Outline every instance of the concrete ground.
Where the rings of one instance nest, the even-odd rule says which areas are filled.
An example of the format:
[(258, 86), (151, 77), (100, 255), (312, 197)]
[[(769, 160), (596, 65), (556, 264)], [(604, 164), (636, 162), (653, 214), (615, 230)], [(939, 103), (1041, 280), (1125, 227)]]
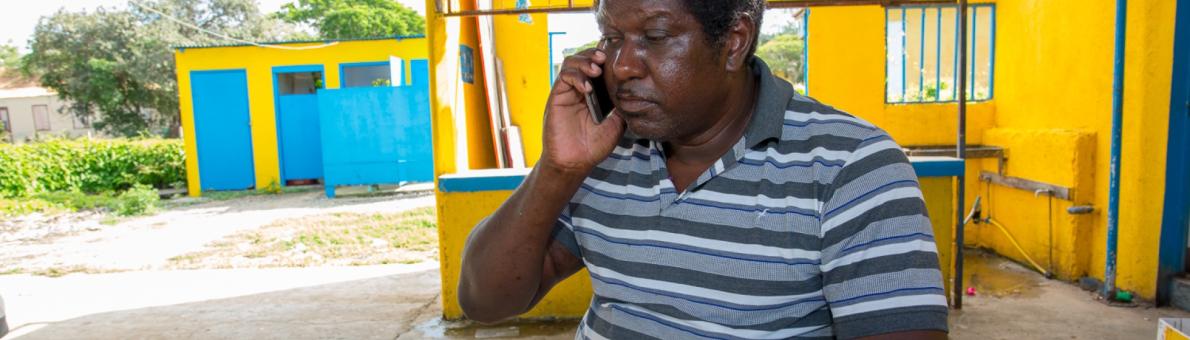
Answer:
[[(490, 326), (441, 321), (440, 277), (437, 262), (378, 266), (239, 269), (170, 270), (164, 265), (170, 257), (190, 252), (232, 233), (254, 229), (281, 219), (344, 212), (395, 212), (433, 205), (433, 197), (418, 195), (398, 197), (368, 197), (327, 200), (315, 192), (276, 196), (252, 197), (196, 204), (106, 226), (93, 222), (90, 228), (46, 228), (43, 223), (0, 221), (0, 295), (4, 297), (12, 333), (2, 339), (450, 339), (477, 338), (573, 339), (576, 321), (530, 322)], [(1190, 318), (1190, 312), (1150, 307), (1117, 308), (1098, 303), (1092, 294), (1064, 282), (1050, 281), (1009, 261), (985, 253), (970, 252), (966, 262), (966, 285), (976, 288), (976, 295), (964, 297), (964, 308), (949, 315), (952, 339), (1154, 339), (1158, 317)], [(55, 267), (84, 268), (61, 277), (38, 276), (36, 270)]]
[[(573, 339), (575, 322), (535, 323), (487, 326), (441, 321), (439, 264), (429, 263), (364, 267), (342, 267), (173, 271), (151, 271), (99, 274), (73, 274), (58, 278), (23, 275), (0, 275), (0, 291), (8, 304), (8, 317), (14, 332), (3, 340), (18, 339), (451, 339), (498, 337), (530, 339)], [(1190, 317), (1190, 313), (1171, 309), (1140, 307), (1126, 308), (1110, 307), (1096, 301), (1092, 294), (1065, 283), (1046, 280), (1013, 264), (993, 258), (985, 266), (970, 265), (977, 295), (965, 297), (962, 311), (953, 311), (950, 318), (952, 339), (1154, 339), (1158, 317)]]
[(428, 262), (419, 264), (387, 266), (132, 272), (104, 274), (73, 274), (58, 278), (23, 275), (0, 276), (0, 294), (4, 294), (12, 333), (3, 339), (386, 339), (473, 338), (477, 335), (507, 335), (509, 327), (517, 327), (512, 334), (532, 339), (573, 339), (573, 323), (487, 327), (439, 321), (440, 309), (438, 263)]

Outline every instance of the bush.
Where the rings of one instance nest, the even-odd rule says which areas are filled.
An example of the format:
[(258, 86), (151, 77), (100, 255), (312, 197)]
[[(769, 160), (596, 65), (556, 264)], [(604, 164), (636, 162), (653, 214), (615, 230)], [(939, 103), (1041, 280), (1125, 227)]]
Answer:
[(56, 140), (20, 145), (0, 144), (0, 197), (17, 198), (41, 194), (81, 192), (87, 194), (96, 194), (126, 191), (139, 184), (149, 188), (164, 188), (183, 185), (185, 181), (184, 149), (181, 140), (138, 139), (134, 140), (119, 139), (115, 140)]
[(119, 203), (115, 214), (122, 216), (135, 216), (153, 212), (159, 200), (159, 196), (156, 190), (144, 184), (136, 184), (130, 189), (121, 194), (118, 198)]

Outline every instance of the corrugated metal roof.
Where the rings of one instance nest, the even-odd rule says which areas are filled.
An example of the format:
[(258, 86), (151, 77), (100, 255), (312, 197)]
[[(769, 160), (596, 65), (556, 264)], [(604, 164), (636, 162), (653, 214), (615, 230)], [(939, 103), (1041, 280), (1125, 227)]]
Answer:
[[(267, 45), (302, 44), (319, 43), (345, 42), (356, 41), (364, 41), (387, 40), (391, 39), (398, 40), (425, 38), (425, 35), (410, 35), (406, 36), (394, 36), (372, 37), (361, 38), (339, 39), (294, 40), (284, 41), (257, 42), (258, 44)], [(255, 45), (244, 43), (229, 43), (227, 44), (189, 45), (172, 46), (177, 49), (217, 48), (224, 47), (246, 47)]]

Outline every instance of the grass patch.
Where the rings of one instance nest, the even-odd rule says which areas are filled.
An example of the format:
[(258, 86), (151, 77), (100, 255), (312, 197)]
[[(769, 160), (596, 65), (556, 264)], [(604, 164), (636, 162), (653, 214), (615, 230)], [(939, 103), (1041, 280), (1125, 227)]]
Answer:
[(120, 216), (137, 216), (152, 213), (158, 208), (160, 202), (157, 191), (150, 187), (138, 184), (132, 188), (121, 193), (114, 193), (88, 194), (80, 192), (59, 192), (34, 194), (30, 197), (16, 198), (0, 198), (0, 216), (16, 216), (33, 213), (54, 213), (88, 211), (110, 212)]
[(428, 207), (400, 213), (361, 214), (357, 213), (338, 213), (279, 221), (256, 230), (235, 234), (208, 245), (203, 251), (181, 255), (170, 259), (171, 267), (190, 269), (205, 268), (254, 267), (281, 267), (323, 265), (368, 265), (402, 263), (416, 263), (435, 257), (438, 243), (435, 209)]
[(30, 272), (32, 275), (56, 278), (72, 274), (101, 274), (122, 272), (121, 270), (101, 269), (97, 269), (79, 265), (73, 265), (71, 266), (46, 268), (35, 270)]

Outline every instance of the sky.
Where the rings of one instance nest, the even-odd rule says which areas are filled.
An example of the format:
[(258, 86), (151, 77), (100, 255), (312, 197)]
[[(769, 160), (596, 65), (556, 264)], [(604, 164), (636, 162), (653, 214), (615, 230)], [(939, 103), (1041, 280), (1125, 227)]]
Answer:
[[(31, 36), (40, 17), (50, 15), (63, 8), (69, 11), (92, 11), (100, 6), (112, 8), (127, 8), (128, 0), (0, 0), (0, 44), (11, 44), (20, 48), (23, 52), (27, 52), (27, 40)], [(266, 13), (276, 11), (284, 4), (292, 2), (294, 0), (256, 0), (260, 5), (261, 11)], [(424, 15), (426, 2), (422, 0), (396, 0)]]

